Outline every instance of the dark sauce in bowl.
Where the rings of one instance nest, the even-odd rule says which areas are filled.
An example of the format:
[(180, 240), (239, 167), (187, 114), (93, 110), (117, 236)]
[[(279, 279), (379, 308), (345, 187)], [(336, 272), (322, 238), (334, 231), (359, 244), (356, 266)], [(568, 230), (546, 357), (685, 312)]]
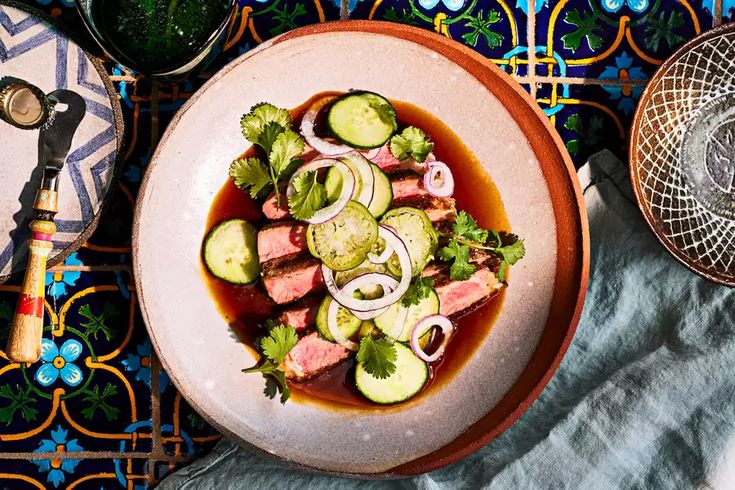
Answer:
[[(426, 111), (411, 104), (392, 100), (401, 128), (410, 125), (420, 128), (433, 138), (435, 156), (450, 167), (455, 179), (455, 197), (458, 210), (467, 210), (483, 228), (509, 231), (510, 227), (498, 190), (477, 159), (449, 127)], [(252, 347), (253, 341), (263, 333), (258, 324), (274, 316), (283, 307), (273, 307), (261, 285), (257, 283), (245, 286), (232, 285), (210, 275), (202, 264), (206, 282), (219, 310), (242, 342)], [(430, 378), (423, 390), (418, 396), (396, 406), (401, 407), (420, 399), (428, 392), (449, 381), (485, 340), (501, 309), (505, 295), (503, 291), (486, 304), (456, 321), (458, 327), (441, 360), (430, 365)], [(373, 403), (363, 397), (357, 390), (354, 383), (354, 361), (349, 360), (316, 378), (300, 383), (290, 383), (293, 400), (315, 403), (335, 408), (385, 409), (389, 407)], [(261, 205), (227, 179), (211, 206), (207, 223), (207, 232), (225, 219), (241, 218), (249, 221), (259, 228), (268, 223), (260, 209)], [(291, 111), (295, 122), (299, 122), (303, 114), (313, 101), (328, 94), (318, 95)], [(244, 154), (248, 155), (254, 150), (250, 149)]]

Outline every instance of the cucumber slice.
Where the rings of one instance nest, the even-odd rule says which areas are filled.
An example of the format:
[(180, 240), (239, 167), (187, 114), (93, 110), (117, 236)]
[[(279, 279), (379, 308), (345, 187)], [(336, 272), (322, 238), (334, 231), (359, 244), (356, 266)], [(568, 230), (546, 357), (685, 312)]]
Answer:
[[(419, 304), (409, 306), (403, 329), (396, 340), (403, 342), (408, 342), (413, 328), (422, 318), (439, 312), (440, 303), (438, 296), (435, 291), (431, 291), (430, 295), (419, 302)], [(387, 336), (391, 336), (398, 315), (407, 309), (400, 302), (393, 305), (384, 313), (374, 319), (375, 325)], [(430, 324), (424, 331), (420, 332), (419, 338), (431, 330)]]
[[(422, 210), (409, 207), (402, 207), (390, 210), (382, 217), (381, 222), (394, 228), (407, 247), (411, 258), (413, 277), (418, 277), (426, 266), (436, 253), (438, 246), (438, 235), (426, 213)], [(388, 270), (397, 277), (401, 275), (400, 265), (395, 254), (386, 263)]]
[[(351, 337), (361, 328), (362, 321), (350, 313), (350, 311), (340, 306), (337, 315), (337, 327), (347, 340)], [(322, 302), (318, 310), (316, 321), (316, 328), (320, 335), (326, 340), (332, 342), (336, 342), (329, 330), (327, 322), (327, 315), (328, 309), (333, 300), (330, 296), (326, 296)]]
[(429, 372), (428, 365), (415, 356), (410, 348), (400, 343), (395, 343), (397, 358), (395, 362), (397, 370), (390, 376), (383, 379), (376, 378), (364, 370), (362, 363), (357, 363), (355, 374), (356, 387), (367, 399), (380, 404), (392, 404), (404, 401), (414, 396), (420, 392), (428, 380)]
[(397, 129), (396, 114), (395, 110), (388, 100), (377, 94), (369, 92), (352, 92), (341, 97), (331, 106), (327, 115), (327, 124), (332, 133), (343, 143), (355, 148), (366, 149), (376, 148), (385, 144)]
[(372, 199), (368, 207), (371, 213), (377, 218), (381, 217), (389, 208), (393, 200), (393, 190), (389, 179), (383, 171), (376, 165), (371, 163), (370, 166), (374, 176), (374, 187)]
[(351, 269), (361, 264), (366, 258), (378, 236), (378, 225), (371, 213), (363, 205), (351, 200), (346, 206), (336, 217), (324, 223), (316, 224), (310, 224), (307, 229), (307, 246), (313, 256), (320, 259), (331, 269), (335, 271), (343, 271)]
[(216, 226), (209, 234), (205, 240), (203, 248), (204, 261), (207, 268), (214, 276), (234, 284), (248, 284), (259, 278), (260, 268), (257, 252), (257, 229), (247, 221), (240, 219), (232, 219), (223, 222)]

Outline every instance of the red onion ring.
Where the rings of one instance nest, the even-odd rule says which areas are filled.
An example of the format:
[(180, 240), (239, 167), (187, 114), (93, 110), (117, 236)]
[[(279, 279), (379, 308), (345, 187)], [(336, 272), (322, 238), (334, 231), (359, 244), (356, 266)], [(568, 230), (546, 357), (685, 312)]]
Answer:
[[(333, 299), (355, 314), (362, 312), (373, 312), (390, 306), (399, 301), (408, 289), (411, 281), (412, 267), (410, 256), (406, 245), (394, 231), (387, 227), (379, 225), (379, 234), (394, 250), (398, 258), (402, 273), (402, 277), (392, 290), (380, 298), (369, 300), (354, 298), (348, 288), (338, 288), (334, 278), (334, 272), (323, 263), (321, 267), (323, 279), (327, 288)], [(395, 283), (395, 279), (386, 274), (376, 273), (369, 273), (354, 279), (350, 282), (360, 279), (368, 284), (380, 284), (384, 281)], [(367, 282), (369, 277), (372, 282)]]
[(350, 161), (356, 166), (362, 179), (362, 188), (360, 194), (352, 197), (352, 198), (365, 206), (365, 207), (369, 207), (374, 197), (375, 179), (375, 175), (369, 161), (360, 153), (355, 151), (352, 155), (348, 155), (345, 157), (352, 157)]
[(311, 105), (303, 117), (300, 128), (302, 134), (309, 145), (322, 154), (330, 156), (336, 156), (346, 154), (354, 149), (345, 145), (331, 143), (315, 135), (314, 128), (317, 116), (324, 107), (339, 97), (335, 96), (328, 96), (320, 99)]
[(383, 147), (377, 147), (365, 152), (362, 152), (365, 157), (370, 160), (372, 160), (376, 158), (380, 152)]
[[(346, 294), (354, 296), (355, 291), (366, 286), (373, 286), (378, 285), (382, 287), (385, 295), (392, 292), (398, 284), (397, 280), (390, 276), (377, 278), (368, 274), (364, 274), (353, 279), (343, 286), (342, 291)], [(351, 311), (354, 316), (361, 320), (371, 320), (384, 313), (390, 307), (386, 307), (367, 312)]]
[[(429, 363), (434, 362), (442, 356), (447, 345), (454, 330), (454, 326), (448, 317), (437, 314), (424, 317), (412, 329), (410, 340), (410, 346), (415, 355), (425, 362)], [(442, 329), (444, 337), (440, 346), (430, 356), (420, 347), (419, 342), (420, 333), (426, 330), (427, 325), (430, 328), (436, 326)]]
[(343, 336), (337, 325), (337, 316), (340, 305), (336, 301), (332, 301), (327, 312), (327, 325), (329, 333), (331, 334), (334, 340), (346, 349), (351, 351), (355, 351), (359, 350), (359, 344), (349, 340)]
[(336, 201), (330, 205), (315, 212), (313, 216), (305, 221), (312, 224), (323, 223), (333, 218), (343, 210), (352, 197), (355, 187), (355, 178), (351, 169), (345, 164), (337, 159), (324, 159), (314, 160), (300, 167), (292, 176), (289, 181), (286, 193), (289, 198), (295, 191), (293, 183), (296, 177), (302, 173), (310, 171), (318, 170), (322, 168), (335, 167), (339, 169), (343, 177), (343, 183), (340, 195)]
[(454, 191), (454, 179), (450, 169), (445, 163), (438, 161), (434, 161), (429, 163), (428, 171), (424, 174), (423, 181), (424, 186), (429, 194), (435, 197), (442, 198), (447, 198), (452, 196)]

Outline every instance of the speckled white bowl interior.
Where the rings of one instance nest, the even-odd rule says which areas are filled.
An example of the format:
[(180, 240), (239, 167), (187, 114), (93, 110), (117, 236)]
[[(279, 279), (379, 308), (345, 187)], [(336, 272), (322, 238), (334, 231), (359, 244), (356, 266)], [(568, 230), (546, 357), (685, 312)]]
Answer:
[[(193, 406), (224, 431), (280, 457), (321, 470), (356, 473), (379, 473), (427, 454), (448, 443), (493, 408), (521, 374), (536, 347), (549, 313), (556, 270), (556, 229), (549, 190), (533, 150), (513, 117), (488, 89), (454, 62), (419, 44), (386, 35), (352, 32), (338, 32), (303, 36), (263, 45), (233, 62), (194, 96), (170, 125), (155, 154), (140, 199), (134, 240), (136, 278), (147, 324), (162, 361), (180, 390)], [(289, 403), (283, 405), (262, 395), (263, 381), (260, 376), (244, 376), (240, 369), (254, 363), (253, 356), (236, 340), (206, 288), (200, 265), (200, 247), (210, 203), (226, 179), (228, 163), (245, 149), (238, 120), (254, 104), (265, 100), (283, 107), (295, 107), (319, 91), (363, 88), (421, 106), (447, 123), (480, 159), (499, 189), (514, 232), (526, 239), (527, 257), (513, 271), (503, 310), (487, 339), (451, 382), (406, 409), (384, 412), (334, 411), (311, 404)]]

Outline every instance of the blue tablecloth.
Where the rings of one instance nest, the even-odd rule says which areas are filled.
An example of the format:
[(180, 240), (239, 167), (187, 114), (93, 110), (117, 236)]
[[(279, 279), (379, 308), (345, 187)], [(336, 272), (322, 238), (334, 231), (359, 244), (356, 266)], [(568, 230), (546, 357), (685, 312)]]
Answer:
[(391, 482), (353, 482), (294, 471), (228, 441), (222, 441), (210, 455), (165, 479), (160, 488), (209, 489), (246, 488), (341, 488), (349, 484), (363, 487), (438, 488), (682, 488), (695, 487), (733, 488), (735, 481), (735, 290), (710, 283), (688, 271), (665, 252), (643, 222), (632, 195), (627, 168), (608, 151), (593, 156), (579, 172), (589, 214), (592, 250), (590, 283), (585, 308), (576, 335), (555, 377), (526, 414), (513, 426), (492, 443), (466, 459), (448, 467), (410, 480)]

